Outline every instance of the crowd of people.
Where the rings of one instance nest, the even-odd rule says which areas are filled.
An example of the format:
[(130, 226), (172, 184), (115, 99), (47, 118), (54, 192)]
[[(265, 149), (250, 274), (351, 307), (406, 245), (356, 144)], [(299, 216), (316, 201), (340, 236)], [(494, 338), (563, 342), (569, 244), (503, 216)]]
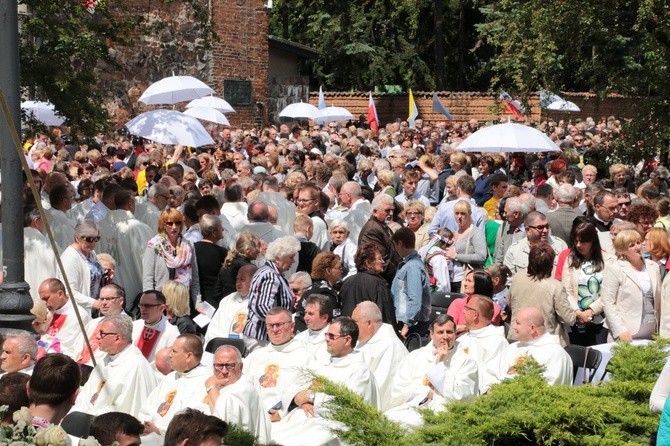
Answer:
[[(189, 425), (210, 425), (206, 439), (223, 437), (227, 425), (240, 425), (263, 441), (281, 444), (336, 444), (327, 415), (328, 398), (312, 381), (314, 372), (343, 384), (394, 419), (411, 427), (423, 424), (419, 408), (443, 410), (446, 402), (472, 400), (495, 384), (518, 374), (516, 368), (530, 356), (542, 365), (549, 384), (573, 384), (573, 364), (564, 347), (570, 343), (588, 347), (617, 340), (628, 342), (670, 336), (670, 261), (668, 171), (656, 158), (632, 167), (612, 162), (609, 149), (621, 126), (615, 118), (573, 122), (545, 122), (538, 126), (563, 149), (556, 153), (486, 154), (460, 152), (457, 145), (480, 127), (478, 122), (392, 122), (379, 132), (335, 123), (212, 131), (216, 146), (199, 148), (163, 146), (122, 134), (99, 134), (76, 146), (56, 133), (26, 137), (25, 148), (34, 182), (25, 177), (24, 216), (26, 277), (34, 303), (36, 339), (24, 332), (10, 332), (3, 344), (0, 405), (29, 406), (36, 425), (55, 424), (77, 412), (94, 418), (90, 431), (106, 430), (100, 444), (176, 444), (194, 433)], [(661, 410), (670, 386), (663, 374), (651, 408)], [(31, 188), (43, 207), (58, 249), (52, 250)], [(454, 297), (444, 314), (431, 307), (434, 295)], [(62, 395), (44, 395), (50, 382), (62, 382)], [(27, 393), (19, 391), (22, 374), (31, 375)], [(411, 339), (420, 339), (419, 347), (408, 351)], [(56, 256), (63, 262), (64, 274), (57, 267)]]

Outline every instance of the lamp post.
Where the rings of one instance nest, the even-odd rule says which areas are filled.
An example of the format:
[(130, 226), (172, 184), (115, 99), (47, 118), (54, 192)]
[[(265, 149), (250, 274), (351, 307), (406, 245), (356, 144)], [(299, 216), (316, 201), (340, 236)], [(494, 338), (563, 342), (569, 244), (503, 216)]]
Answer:
[(30, 312), (32, 300), (28, 292), (29, 287), (24, 278), (24, 271), (22, 167), (9, 122), (13, 122), (15, 129), (20, 129), (20, 93), (17, 0), (0, 0), (0, 42), (4, 42), (0, 46), (0, 87), (9, 109), (10, 116), (6, 116), (0, 109), (0, 167), (2, 175), (2, 242), (5, 279), (0, 288), (0, 328), (18, 328), (30, 330), (33, 317)]

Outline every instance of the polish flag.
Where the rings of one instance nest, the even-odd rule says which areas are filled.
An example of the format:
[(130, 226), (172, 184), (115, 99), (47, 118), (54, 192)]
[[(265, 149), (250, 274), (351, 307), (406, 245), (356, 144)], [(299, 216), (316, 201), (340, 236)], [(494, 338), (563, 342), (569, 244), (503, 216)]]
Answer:
[(374, 101), (370, 91), (369, 97), (369, 101), (367, 117), (367, 122), (370, 127), (376, 135), (378, 133), (379, 125), (379, 121)]

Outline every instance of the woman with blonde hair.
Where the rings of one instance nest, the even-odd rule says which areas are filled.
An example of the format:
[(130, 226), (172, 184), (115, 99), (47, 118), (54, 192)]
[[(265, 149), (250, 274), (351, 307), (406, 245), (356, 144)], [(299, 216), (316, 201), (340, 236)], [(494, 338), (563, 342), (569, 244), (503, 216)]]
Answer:
[(630, 342), (634, 339), (650, 339), (656, 333), (658, 325), (658, 318), (661, 308), (661, 282), (659, 269), (657, 264), (651, 260), (645, 260), (642, 256), (642, 238), (637, 230), (624, 230), (619, 233), (614, 241), (614, 247), (618, 260), (608, 265), (603, 274), (602, 286), (600, 294), (606, 316), (607, 326), (613, 339)]
[(200, 305), (200, 291), (199, 276), (194, 248), (191, 242), (183, 237), (182, 232), (184, 224), (184, 218), (181, 212), (173, 207), (162, 212), (158, 221), (158, 234), (149, 241), (143, 257), (143, 291), (160, 289), (167, 281), (175, 280), (188, 287), (191, 300), (194, 306)]
[(467, 200), (459, 200), (455, 205), (453, 210), (458, 229), (454, 235), (454, 240), (453, 245), (445, 250), (448, 257), (453, 263), (453, 275), (451, 278), (451, 292), (461, 292), (461, 284), (468, 270), (481, 267), (485, 262), (487, 255), (487, 248), (485, 235), (483, 230), (477, 227), (472, 223), (471, 206)]
[(168, 321), (179, 329), (180, 334), (191, 333), (196, 333), (196, 325), (190, 317), (189, 292), (188, 287), (177, 281), (168, 281), (163, 286), (161, 290), (165, 297), (166, 301), (166, 311)]
[(426, 207), (423, 203), (417, 200), (411, 200), (405, 204), (404, 210), (405, 214), (406, 225), (415, 235), (415, 249), (419, 250), (423, 246), (431, 239), (428, 233), (428, 228), (429, 224), (425, 224), (424, 215)]
[(257, 236), (250, 232), (243, 232), (239, 235), (235, 248), (229, 251), (219, 272), (215, 291), (215, 295), (222, 298), (232, 293), (236, 292), (236, 281), (238, 272), (240, 268), (246, 265), (251, 265), (261, 252), (262, 244), (262, 240)]

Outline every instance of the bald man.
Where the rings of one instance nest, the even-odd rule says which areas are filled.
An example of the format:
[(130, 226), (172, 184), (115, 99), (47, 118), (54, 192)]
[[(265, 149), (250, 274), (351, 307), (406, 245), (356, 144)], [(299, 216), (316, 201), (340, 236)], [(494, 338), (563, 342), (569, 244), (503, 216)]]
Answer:
[(573, 365), (570, 357), (561, 345), (558, 336), (546, 332), (544, 317), (536, 307), (524, 307), (517, 311), (513, 328), (516, 338), (520, 341), (512, 344), (500, 358), (499, 366), (495, 372), (499, 381), (515, 377), (517, 373), (516, 366), (522, 364), (530, 356), (546, 369), (543, 376), (549, 385), (559, 384), (571, 385), (573, 376)]
[(370, 301), (365, 301), (358, 304), (352, 314), (352, 318), (357, 324), (359, 331), (358, 343), (356, 349), (363, 353), (363, 357), (370, 370), (374, 375), (379, 389), (380, 402), (382, 411), (388, 410), (390, 404), (392, 383), (397, 366), (407, 355), (408, 351), (398, 337), (393, 326), (383, 323), (381, 311), (375, 303)]

